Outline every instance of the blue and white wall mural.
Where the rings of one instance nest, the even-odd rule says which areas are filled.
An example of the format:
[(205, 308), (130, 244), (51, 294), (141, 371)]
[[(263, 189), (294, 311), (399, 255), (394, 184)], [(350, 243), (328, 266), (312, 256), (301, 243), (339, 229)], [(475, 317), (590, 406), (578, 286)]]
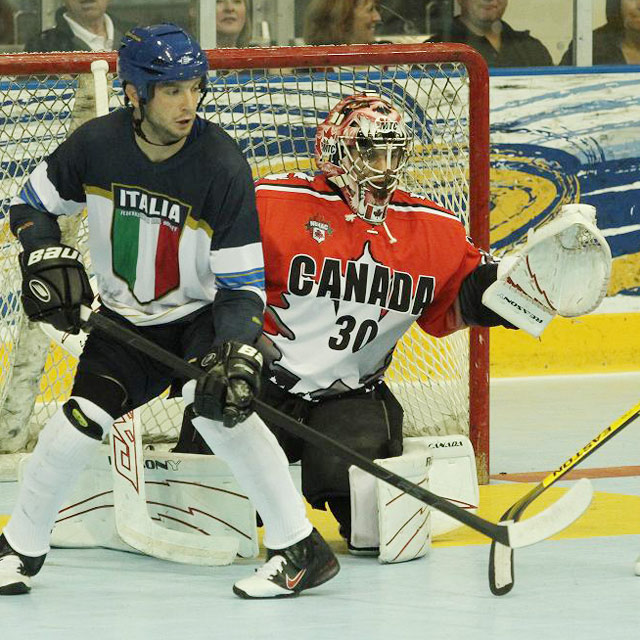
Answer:
[(576, 201), (591, 204), (597, 208), (598, 223), (611, 246), (614, 262), (609, 295), (601, 307), (604, 311), (640, 311), (640, 71), (637, 67), (606, 69), (600, 67), (593, 73), (553, 70), (523, 75), (491, 75), (491, 240), (493, 248), (498, 254), (523, 240), (528, 229), (539, 224), (557, 211), (562, 204)]

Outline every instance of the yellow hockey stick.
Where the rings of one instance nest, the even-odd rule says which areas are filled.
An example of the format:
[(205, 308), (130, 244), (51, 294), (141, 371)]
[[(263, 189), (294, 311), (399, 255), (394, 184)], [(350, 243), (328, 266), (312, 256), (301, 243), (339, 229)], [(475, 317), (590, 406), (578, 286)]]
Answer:
[[(503, 515), (500, 522), (509, 522), (516, 523), (520, 518), (527, 507), (549, 487), (580, 463), (612, 437), (638, 418), (640, 414), (640, 402), (612, 423), (582, 448), (563, 463), (559, 468), (552, 472), (520, 499), (511, 506)], [(489, 582), (491, 591), (495, 595), (504, 595), (512, 589), (514, 582), (513, 547), (509, 548), (494, 540), (491, 545), (489, 567)]]

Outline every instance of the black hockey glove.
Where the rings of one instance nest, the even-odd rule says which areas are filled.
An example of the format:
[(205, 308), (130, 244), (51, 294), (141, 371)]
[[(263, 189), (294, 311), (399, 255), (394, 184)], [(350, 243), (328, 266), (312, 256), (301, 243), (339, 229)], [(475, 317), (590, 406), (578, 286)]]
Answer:
[(252, 346), (235, 342), (228, 342), (215, 348), (201, 359), (200, 364), (207, 372), (198, 379), (194, 398), (194, 410), (197, 415), (223, 422), (224, 426), (230, 428), (245, 420), (253, 410), (251, 403), (260, 390), (260, 376), (263, 359), (261, 354)]
[(81, 328), (80, 305), (91, 306), (94, 296), (78, 249), (63, 245), (55, 245), (19, 254), (19, 259), (22, 275), (22, 302), (26, 315), (33, 321), (48, 323), (60, 331), (77, 334)]

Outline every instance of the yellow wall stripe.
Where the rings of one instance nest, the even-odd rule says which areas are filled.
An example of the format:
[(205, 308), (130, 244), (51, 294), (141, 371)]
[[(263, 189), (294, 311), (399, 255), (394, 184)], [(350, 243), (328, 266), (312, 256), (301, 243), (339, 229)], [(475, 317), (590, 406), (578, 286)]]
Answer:
[(603, 373), (637, 371), (640, 366), (640, 314), (632, 313), (596, 314), (574, 319), (554, 318), (538, 340), (521, 331), (508, 330), (501, 327), (492, 328), (490, 338), (491, 377), (503, 377), (554, 374)]

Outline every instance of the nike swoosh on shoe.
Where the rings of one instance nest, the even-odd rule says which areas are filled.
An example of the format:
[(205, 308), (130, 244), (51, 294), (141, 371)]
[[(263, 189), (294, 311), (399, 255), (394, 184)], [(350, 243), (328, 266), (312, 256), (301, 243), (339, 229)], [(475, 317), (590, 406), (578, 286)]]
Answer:
[(305, 569), (301, 569), (293, 578), (286, 577), (286, 587), (292, 591), (299, 583), (302, 578), (305, 574), (307, 570)]

